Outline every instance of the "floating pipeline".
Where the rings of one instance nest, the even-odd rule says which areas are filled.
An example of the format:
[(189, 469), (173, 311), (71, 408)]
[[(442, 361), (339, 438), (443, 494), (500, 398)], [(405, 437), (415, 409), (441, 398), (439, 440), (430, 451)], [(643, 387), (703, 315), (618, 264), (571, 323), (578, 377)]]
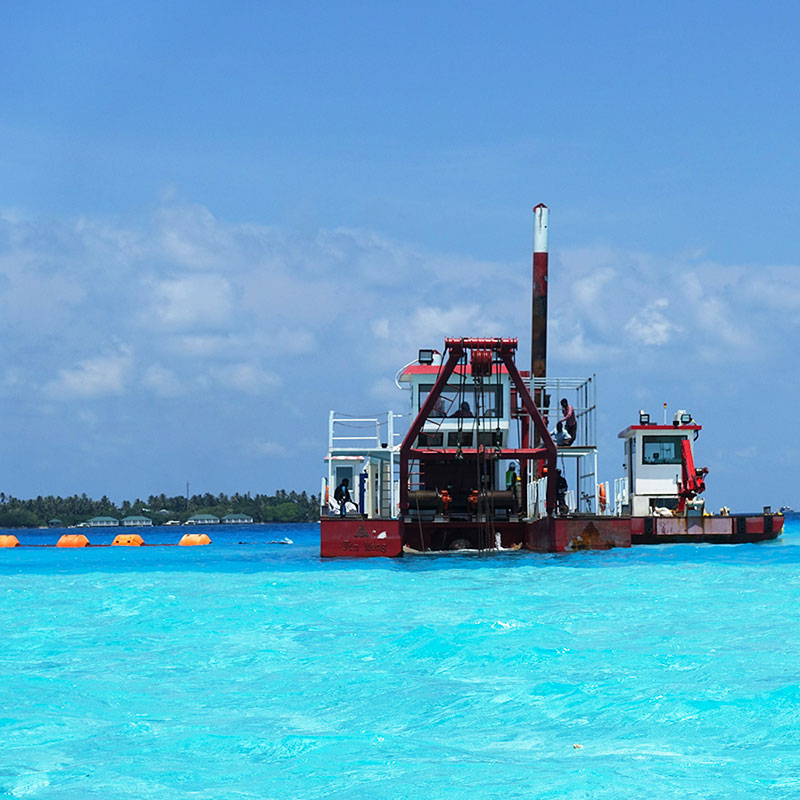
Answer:
[(59, 539), (55, 547), (68, 548), (75, 548), (86, 547), (90, 545), (88, 538), (82, 534), (64, 534)]
[(211, 543), (210, 537), (204, 533), (188, 533), (183, 535), (179, 543), (180, 546), (189, 546), (206, 545)]
[(111, 546), (143, 546), (144, 542), (142, 538), (139, 534), (118, 534), (111, 543)]
[[(65, 534), (61, 536), (55, 545), (47, 544), (27, 545), (27, 547), (47, 547), (70, 548), (101, 547), (119, 546), (136, 547), (149, 546), (164, 547), (180, 545), (185, 546), (199, 546), (211, 544), (212, 542), (208, 534), (201, 533), (184, 534), (178, 543), (147, 545), (140, 534), (118, 534), (110, 544), (92, 545), (85, 534)], [(0, 535), (0, 548), (25, 547), (15, 535)]]

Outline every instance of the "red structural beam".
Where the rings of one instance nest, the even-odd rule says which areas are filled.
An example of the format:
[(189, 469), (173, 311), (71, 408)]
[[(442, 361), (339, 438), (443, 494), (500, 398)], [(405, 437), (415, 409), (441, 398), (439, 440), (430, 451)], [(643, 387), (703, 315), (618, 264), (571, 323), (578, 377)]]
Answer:
[(546, 447), (534, 448), (498, 449), (493, 447), (487, 446), (479, 449), (469, 448), (415, 449), (409, 450), (409, 457), (413, 459), (430, 460), (449, 460), (461, 457), (474, 457), (480, 454), (489, 459), (544, 459), (549, 455)]
[(546, 453), (546, 460), (548, 469), (546, 491), (546, 510), (549, 516), (554, 513), (556, 505), (557, 480), (556, 476), (557, 462), (557, 450), (546, 424), (534, 402), (517, 368), (513, 358), (513, 353), (503, 352), (501, 349), (500, 355), (517, 390), (520, 399), (532, 422)]
[(516, 350), (518, 346), (518, 338), (445, 338), (445, 347), (458, 346), (464, 350), (469, 349), (490, 349), (500, 353), (505, 352), (512, 352)]
[[(557, 451), (546, 425), (527, 388), (514, 361), (514, 353), (518, 343), (517, 339), (485, 338), (447, 338), (444, 347), (450, 353), (417, 416), (412, 423), (401, 445), (399, 470), (400, 486), (400, 511), (403, 516), (409, 509), (408, 488), (409, 462), (411, 457), (419, 458), (450, 457), (442, 455), (442, 451), (429, 451), (413, 447), (418, 436), (457, 365), (469, 349), (488, 349), (498, 354), (506, 368), (526, 412), (532, 421), (536, 432), (543, 446), (535, 448), (526, 448), (505, 451), (513, 458), (546, 460), (548, 468), (546, 500), (546, 510), (549, 515), (554, 514), (556, 501), (556, 479)], [(488, 451), (472, 450), (472, 455)], [(462, 457), (471, 451), (461, 450)], [(412, 452), (424, 454), (412, 456)], [(456, 450), (451, 457), (456, 458)]]
[(401, 445), (399, 469), (400, 511), (402, 517), (409, 509), (408, 488), (408, 469), (409, 453), (430, 413), (433, 409), (455, 368), (465, 353), (465, 349), (460, 340), (446, 340), (446, 349), (449, 353), (448, 359), (439, 373), (433, 386), (415, 419), (412, 423)]

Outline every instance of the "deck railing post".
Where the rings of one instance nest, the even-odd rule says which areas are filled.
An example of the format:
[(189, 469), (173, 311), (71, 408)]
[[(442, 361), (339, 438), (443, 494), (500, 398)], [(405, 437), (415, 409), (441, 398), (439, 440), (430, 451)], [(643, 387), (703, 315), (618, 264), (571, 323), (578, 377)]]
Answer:
[(389, 517), (394, 519), (395, 509), (395, 489), (394, 466), (394, 415), (392, 410), (389, 409), (387, 419), (387, 442), (389, 450), (389, 462), (390, 500)]

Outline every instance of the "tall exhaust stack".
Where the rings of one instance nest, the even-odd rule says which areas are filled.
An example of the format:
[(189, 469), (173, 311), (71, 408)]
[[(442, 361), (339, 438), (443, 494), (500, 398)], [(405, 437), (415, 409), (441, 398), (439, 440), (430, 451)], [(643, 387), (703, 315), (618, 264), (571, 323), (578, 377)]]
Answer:
[(532, 355), (531, 371), (532, 377), (541, 378), (546, 376), (547, 346), (547, 310), (548, 288), (548, 233), (549, 211), (547, 206), (541, 203), (533, 208), (534, 218), (533, 249), (532, 320)]

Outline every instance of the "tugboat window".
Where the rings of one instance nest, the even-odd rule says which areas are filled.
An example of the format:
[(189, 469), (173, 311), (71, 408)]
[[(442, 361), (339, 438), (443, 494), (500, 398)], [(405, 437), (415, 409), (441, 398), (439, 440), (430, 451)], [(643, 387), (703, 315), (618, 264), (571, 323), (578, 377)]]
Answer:
[(682, 459), (681, 455), (680, 442), (687, 437), (652, 436), (644, 436), (642, 442), (642, 463), (647, 465), (656, 464), (681, 464)]

